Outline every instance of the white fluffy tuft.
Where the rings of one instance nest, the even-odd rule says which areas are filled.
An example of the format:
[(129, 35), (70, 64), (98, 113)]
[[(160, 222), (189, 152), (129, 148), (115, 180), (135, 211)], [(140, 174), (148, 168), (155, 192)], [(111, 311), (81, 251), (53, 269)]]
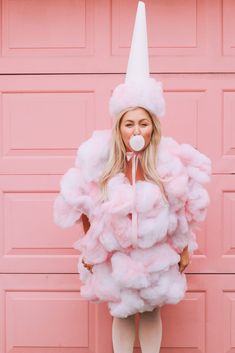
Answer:
[(165, 101), (163, 95), (162, 83), (152, 78), (147, 78), (137, 82), (131, 82), (120, 84), (115, 88), (109, 102), (109, 108), (111, 116), (114, 118), (118, 117), (120, 113), (124, 112), (128, 108), (142, 107), (149, 111), (153, 116), (161, 118), (165, 115)]

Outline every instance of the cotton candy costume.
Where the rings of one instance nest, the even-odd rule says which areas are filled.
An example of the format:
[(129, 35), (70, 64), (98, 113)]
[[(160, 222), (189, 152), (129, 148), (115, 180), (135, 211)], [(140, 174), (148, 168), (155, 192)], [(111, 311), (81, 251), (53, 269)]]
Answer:
[[(198, 247), (194, 230), (194, 226), (205, 219), (207, 208), (209, 204), (209, 197), (204, 184), (209, 181), (211, 172), (211, 162), (209, 158), (188, 144), (178, 144), (173, 138), (162, 136), (155, 165), (158, 175), (165, 180), (163, 184), (167, 198), (166, 202), (157, 184), (149, 181), (137, 181), (134, 188), (122, 171), (110, 179), (107, 186), (107, 200), (101, 201), (101, 192), (98, 183), (109, 157), (111, 138), (111, 130), (94, 131), (91, 137), (80, 145), (74, 165), (62, 176), (60, 184), (60, 192), (54, 202), (54, 222), (64, 228), (72, 226), (81, 219), (82, 213), (87, 216), (91, 225), (88, 232), (72, 245), (79, 250), (78, 270), (82, 284), (80, 295), (88, 300), (99, 302), (106, 301), (112, 316), (123, 318), (138, 312), (150, 311), (165, 304), (176, 304), (184, 297), (187, 286), (185, 274), (179, 272), (180, 253), (187, 244), (191, 256)], [(138, 106), (143, 107), (149, 111), (153, 118), (164, 116), (164, 100), (160, 83), (148, 77), (139, 77), (135, 82), (130, 74), (125, 83), (116, 87), (110, 101), (110, 112), (115, 120), (125, 109)], [(137, 213), (137, 239), (133, 242), (133, 219), (129, 216)], [(93, 265), (92, 273), (82, 265), (82, 259)]]

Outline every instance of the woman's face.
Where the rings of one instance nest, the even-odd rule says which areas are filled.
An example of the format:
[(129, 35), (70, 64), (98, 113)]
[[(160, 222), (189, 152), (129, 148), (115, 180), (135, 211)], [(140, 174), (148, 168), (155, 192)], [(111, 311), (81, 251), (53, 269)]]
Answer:
[(150, 142), (153, 130), (153, 124), (150, 115), (142, 108), (136, 108), (125, 113), (122, 118), (121, 120), (120, 127), (120, 132), (125, 145), (127, 151), (132, 151), (132, 149), (129, 143), (131, 136), (138, 135), (142, 135), (145, 141), (145, 145), (143, 149), (145, 149), (149, 143)]

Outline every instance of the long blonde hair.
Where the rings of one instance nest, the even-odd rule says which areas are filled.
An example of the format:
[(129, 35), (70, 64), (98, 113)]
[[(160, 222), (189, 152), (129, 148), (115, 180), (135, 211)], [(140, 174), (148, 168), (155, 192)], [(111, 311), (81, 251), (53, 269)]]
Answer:
[[(107, 196), (107, 186), (108, 180), (117, 174), (125, 171), (126, 165), (126, 149), (123, 140), (121, 136), (120, 127), (122, 119), (126, 112), (131, 110), (135, 110), (137, 107), (126, 110), (126, 111), (118, 117), (112, 130), (111, 148), (110, 151), (109, 158), (104, 169), (104, 171), (99, 181), (102, 197), (103, 200), (105, 200)], [(164, 200), (168, 203), (163, 184), (163, 181), (157, 173), (156, 169), (156, 165), (158, 150), (159, 145), (161, 137), (161, 127), (160, 122), (158, 118), (153, 119), (149, 112), (146, 110), (150, 117), (152, 122), (153, 130), (150, 142), (147, 147), (143, 150), (142, 157), (140, 161), (144, 174), (145, 178), (149, 181), (156, 183), (159, 187), (163, 195)]]

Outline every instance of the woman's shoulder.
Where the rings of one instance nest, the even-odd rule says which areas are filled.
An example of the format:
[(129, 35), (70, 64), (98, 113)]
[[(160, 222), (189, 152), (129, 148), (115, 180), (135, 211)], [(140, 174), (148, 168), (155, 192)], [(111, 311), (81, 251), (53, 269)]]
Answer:
[(97, 130), (93, 131), (91, 137), (86, 140), (79, 146), (77, 150), (75, 162), (75, 166), (82, 170), (84, 177), (87, 182), (92, 181), (98, 181), (102, 173), (104, 167), (108, 159), (110, 148), (111, 138), (112, 132), (108, 129), (104, 130)]
[(190, 144), (188, 143), (181, 143), (177, 142), (174, 138), (166, 136), (162, 136), (159, 146), (158, 165), (161, 166), (168, 166), (172, 171), (174, 175), (174, 171), (181, 169), (182, 167), (186, 168), (188, 175), (194, 179), (200, 182), (205, 182), (209, 181), (211, 172), (211, 161), (209, 157)]

